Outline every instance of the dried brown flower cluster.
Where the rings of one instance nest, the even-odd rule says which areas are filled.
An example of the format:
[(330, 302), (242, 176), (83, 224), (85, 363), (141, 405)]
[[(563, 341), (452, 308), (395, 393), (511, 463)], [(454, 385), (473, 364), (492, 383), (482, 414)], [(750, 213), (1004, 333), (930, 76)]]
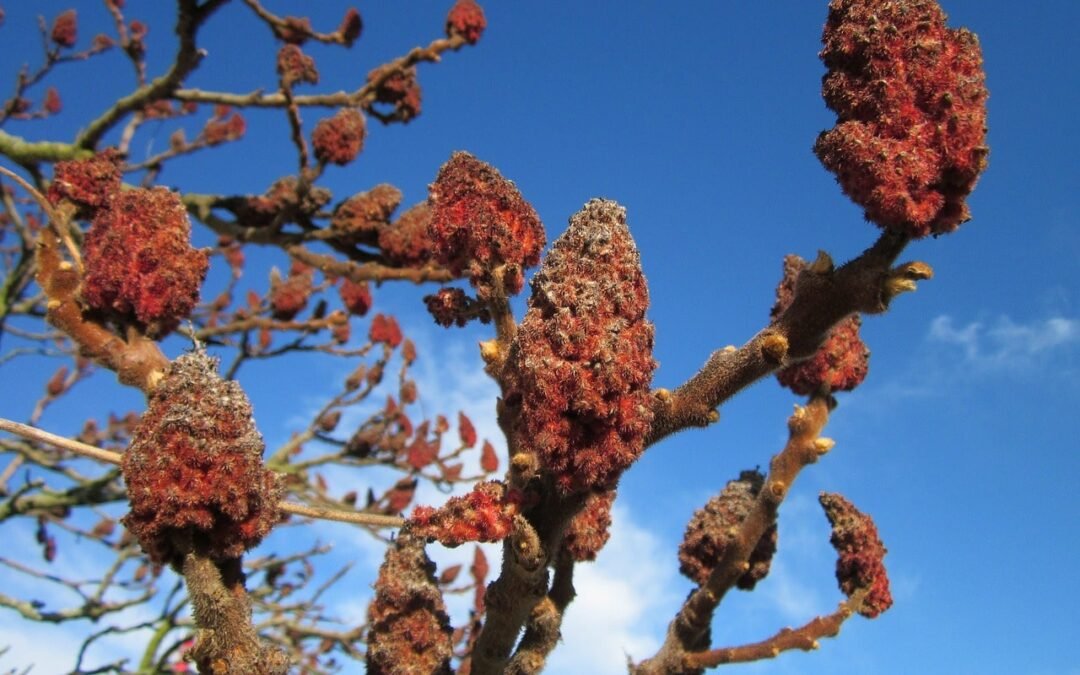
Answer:
[(452, 655), (452, 628), (434, 575), (435, 566), (424, 553), (424, 539), (413, 534), (406, 529), (400, 533), (389, 549), (375, 584), (376, 595), (369, 608), (369, 633), (367, 651), (367, 672), (376, 675), (412, 673), (450, 674), (449, 662)]
[(572, 519), (562, 544), (564, 549), (578, 562), (594, 560), (609, 538), (612, 521), (611, 511), (616, 495), (615, 489), (590, 494), (582, 510)]
[(123, 456), (122, 468), (131, 508), (122, 521), (154, 562), (175, 564), (184, 554), (194, 551), (217, 560), (234, 558), (256, 545), (278, 521), (277, 505), (283, 492), (276, 476), (262, 466), (263, 441), (254, 425), (250, 403), (237, 383), (220, 379), (216, 360), (198, 351), (177, 358), (162, 381), (151, 392), (147, 409), (134, 432), (130, 446)]
[(113, 320), (135, 323), (150, 337), (161, 337), (173, 331), (191, 312), (198, 301), (200, 288), (209, 266), (207, 252), (193, 249), (190, 243), (190, 221), (178, 195), (164, 188), (121, 190), (120, 156), (114, 151), (106, 151), (89, 159), (58, 163), (48, 196), (53, 203), (70, 202), (93, 222), (85, 237), (82, 257), (85, 267), (81, 296), (87, 306)]
[[(545, 242), (543, 226), (531, 205), (526, 201), (513, 183), (503, 177), (496, 169), (467, 153), (457, 151), (440, 170), (430, 189), (429, 201), (432, 207), (432, 216), (429, 231), (434, 243), (434, 257), (456, 275), (467, 274), (482, 301), (487, 298), (496, 282), (509, 294), (519, 293), (524, 284), (523, 269), (537, 264)], [(500, 279), (493, 278), (498, 272)]]
[(312, 133), (312, 143), (316, 157), (320, 162), (346, 165), (355, 159), (361, 151), (366, 134), (366, 124), (364, 115), (356, 109), (346, 108), (340, 110), (332, 116), (317, 123)]
[[(720, 562), (734, 539), (733, 533), (747, 516), (764, 482), (764, 475), (756, 471), (743, 471), (738, 480), (730, 481), (719, 495), (712, 498), (703, 508), (696, 511), (688, 526), (679, 549), (680, 571), (686, 576), (700, 585), (705, 584), (712, 572)], [(749, 568), (736, 582), (737, 587), (744, 590), (751, 590), (768, 574), (773, 556), (776, 550), (778, 532), (775, 522), (766, 530), (749, 558)]]
[(513, 518), (517, 514), (521, 495), (513, 491), (508, 491), (505, 485), (497, 481), (488, 481), (477, 484), (467, 495), (449, 498), (445, 505), (437, 509), (424, 506), (416, 507), (409, 521), (410, 531), (419, 536), (438, 541), (445, 546), (454, 547), (467, 542), (497, 542), (508, 536), (512, 530)]
[(482, 8), (475, 0), (458, 0), (447, 15), (446, 32), (448, 36), (461, 35), (470, 44), (476, 44), (487, 26), (486, 18)]

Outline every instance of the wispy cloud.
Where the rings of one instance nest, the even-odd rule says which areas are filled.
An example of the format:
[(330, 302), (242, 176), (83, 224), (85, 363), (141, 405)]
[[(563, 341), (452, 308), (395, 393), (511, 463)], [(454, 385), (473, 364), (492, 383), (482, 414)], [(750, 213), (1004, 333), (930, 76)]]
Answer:
[(950, 315), (940, 315), (931, 322), (928, 333), (928, 341), (959, 350), (966, 367), (988, 372), (1009, 370), (1029, 367), (1043, 360), (1073, 350), (1080, 342), (1080, 320), (1058, 316), (1021, 323), (1004, 314), (991, 322), (972, 321), (962, 325)]

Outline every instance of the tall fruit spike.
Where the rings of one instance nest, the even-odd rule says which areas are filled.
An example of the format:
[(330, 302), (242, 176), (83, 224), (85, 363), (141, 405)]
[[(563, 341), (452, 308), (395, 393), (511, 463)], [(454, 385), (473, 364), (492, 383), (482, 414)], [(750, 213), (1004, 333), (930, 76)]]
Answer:
[(516, 429), (523, 449), (534, 452), (564, 494), (613, 488), (622, 472), (639, 456), (652, 420), (649, 387), (656, 363), (652, 356), (654, 329), (644, 316), (650, 300), (638, 252), (627, 226), (625, 209), (612, 201), (594, 199), (570, 219), (570, 227), (556, 242), (533, 280), (529, 308), (512, 346), (505, 374), (506, 403), (521, 406)]

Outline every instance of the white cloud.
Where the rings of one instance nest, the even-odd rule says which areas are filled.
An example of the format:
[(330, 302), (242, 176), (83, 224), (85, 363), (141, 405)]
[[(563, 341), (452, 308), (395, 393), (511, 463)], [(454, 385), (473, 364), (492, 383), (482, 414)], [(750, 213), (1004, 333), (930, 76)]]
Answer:
[(651, 656), (659, 646), (668, 622), (681, 601), (683, 584), (678, 583), (674, 553), (662, 547), (658, 539), (635, 523), (629, 510), (617, 502), (613, 512), (612, 536), (595, 563), (579, 564), (575, 570), (575, 585), (578, 595), (567, 611), (562, 627), (563, 641), (554, 651), (546, 671), (553, 674), (604, 673), (625, 673), (628, 656), (636, 660)]
[(1038, 360), (1074, 347), (1080, 340), (1080, 320), (1059, 316), (1019, 324), (1008, 316), (1002, 315), (990, 324), (974, 321), (960, 326), (950, 315), (940, 315), (931, 322), (928, 337), (931, 342), (960, 348), (966, 366), (984, 371), (999, 371), (1029, 367)]
[[(625, 673), (628, 655), (636, 660), (652, 655), (659, 646), (668, 622), (681, 601), (686, 584), (678, 582), (674, 552), (665, 549), (655, 537), (635, 523), (629, 510), (617, 503), (613, 515), (612, 536), (595, 563), (580, 563), (575, 570), (575, 585), (578, 595), (568, 608), (562, 627), (563, 639), (552, 654), (545, 672), (554, 675)], [(362, 582), (350, 575), (350, 593), (342, 595), (342, 601), (333, 605), (331, 613), (348, 621), (363, 621), (370, 596), (370, 584), (377, 570), (378, 562), (368, 570), (360, 571), (360, 575), (370, 577)], [(441, 570), (452, 564), (461, 563), (467, 568), (472, 559), (473, 545), (448, 550), (433, 544), (427, 552)], [(472, 601), (471, 594), (445, 596), (454, 626), (462, 625)], [(501, 545), (483, 545), (493, 574), (497, 576), (500, 563)], [(377, 542), (355, 540), (369, 555), (374, 555)], [(348, 664), (345, 673), (361, 672), (360, 664)]]

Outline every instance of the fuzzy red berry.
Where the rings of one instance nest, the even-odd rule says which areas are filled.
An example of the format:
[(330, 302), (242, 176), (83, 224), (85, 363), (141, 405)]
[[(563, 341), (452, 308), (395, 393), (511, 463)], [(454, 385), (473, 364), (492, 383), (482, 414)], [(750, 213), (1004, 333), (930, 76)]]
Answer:
[(122, 521), (155, 563), (175, 563), (186, 553), (193, 550), (217, 560), (235, 558), (258, 543), (277, 522), (282, 489), (275, 475), (262, 466), (263, 442), (253, 423), (251, 405), (239, 385), (218, 376), (216, 360), (199, 351), (178, 357), (160, 383), (150, 393), (147, 411), (143, 414), (120, 466), (128, 489), (130, 511)]
[(564, 493), (612, 489), (622, 472), (639, 457), (652, 420), (649, 387), (656, 363), (652, 356), (653, 326), (645, 318), (649, 294), (637, 250), (626, 224), (625, 210), (613, 201), (593, 200), (571, 218), (568, 230), (558, 239), (533, 280), (528, 310), (511, 347), (504, 373), (507, 404), (520, 407), (516, 432), (523, 451), (533, 451)]
[(508, 266), (503, 281), (506, 292), (513, 294), (519, 293), (525, 280), (520, 270), (536, 265), (545, 244), (545, 236), (543, 226), (532, 206), (526, 201), (513, 183), (505, 178), (493, 167), (464, 152), (456, 152), (440, 170), (429, 191), (429, 201), (432, 207), (432, 218), (429, 231), (433, 240), (435, 258), (457, 275), (467, 274), (481, 299), (485, 299), (495, 281), (493, 275), (498, 267)]
[(578, 562), (595, 560), (598, 553), (609, 540), (612, 521), (611, 511), (616, 494), (614, 490), (590, 494), (582, 510), (576, 514), (571, 521), (563, 542), (563, 548)]
[(403, 529), (389, 548), (374, 586), (375, 595), (368, 609), (369, 628), (366, 658), (367, 672), (373, 675), (389, 675), (399, 673), (450, 673), (450, 660), (453, 655), (452, 628), (435, 577), (435, 566), (425, 554), (423, 539)]
[(415, 508), (408, 524), (409, 530), (416, 535), (435, 540), (448, 547), (455, 547), (466, 542), (497, 542), (509, 535), (512, 529), (514, 516), (518, 513), (518, 502), (502, 483), (495, 481), (487, 481), (476, 484), (472, 491), (462, 497), (451, 497), (442, 507), (436, 508), (421, 506)]
[(246, 133), (246, 121), (239, 112), (232, 111), (226, 106), (220, 106), (213, 117), (207, 121), (201, 133), (203, 140), (210, 145), (215, 145), (240, 139)]
[[(732, 529), (740, 526), (747, 516), (764, 482), (764, 475), (756, 471), (743, 471), (738, 480), (730, 481), (719, 495), (712, 498), (703, 508), (696, 511), (688, 526), (679, 549), (680, 572), (700, 585), (705, 584), (733, 541)], [(764, 533), (748, 559), (749, 569), (737, 579), (736, 586), (743, 590), (750, 590), (768, 574), (777, 544), (777, 528), (774, 522)]]
[(336, 114), (317, 123), (312, 133), (312, 143), (316, 157), (320, 162), (344, 165), (354, 160), (362, 150), (366, 132), (366, 123), (363, 113), (351, 108), (340, 109)]
[(418, 116), (421, 112), (422, 92), (417, 80), (415, 66), (405, 69), (395, 68), (388, 73), (391, 66), (382, 66), (370, 72), (368, 76), (368, 83), (374, 85), (375, 102), (392, 106), (392, 113), (382, 114), (381, 118), (384, 122), (396, 120), (406, 123)]
[(460, 34), (466, 42), (473, 45), (477, 43), (487, 25), (486, 19), (482, 7), (474, 0), (458, 0), (448, 14), (446, 25), (446, 33), (449, 38)]
[(934, 0), (900, 0), (883, 4), (876, 0), (832, 0), (824, 33), (821, 57), (829, 70), (823, 84), (823, 95), (829, 107), (837, 113), (838, 125), (819, 136), (814, 151), (827, 169), (834, 172), (845, 193), (865, 210), (867, 219), (892, 230), (914, 237), (951, 232), (970, 217), (965, 200), (985, 167), (988, 150), (985, 144), (987, 93), (978, 38), (968, 31), (945, 28), (946, 15)]
[(57, 16), (53, 23), (50, 34), (51, 40), (57, 45), (61, 47), (72, 47), (76, 44), (77, 38), (77, 13), (75, 9), (70, 9), (63, 12)]
[(351, 243), (361, 243), (376, 246), (380, 238), (380, 231), (387, 226), (393, 213), (399, 206), (403, 197), (402, 192), (390, 184), (379, 184), (368, 191), (353, 195), (338, 204), (331, 217), (330, 227), (334, 231), (336, 240)]
[(858, 591), (866, 591), (858, 613), (869, 618), (874, 618), (891, 607), (893, 601), (888, 578), (883, 561), (887, 551), (879, 537), (875, 523), (869, 516), (861, 512), (839, 494), (821, 493), (819, 500), (833, 529), (830, 540), (838, 555), (836, 574), (842, 592), (849, 597)]
[(391, 348), (397, 348), (401, 343), (404, 338), (399, 325), (394, 317), (382, 314), (377, 314), (373, 319), (369, 331), (369, 339), (373, 342), (379, 342), (384, 343)]
[(309, 299), (313, 292), (313, 272), (307, 269), (294, 267), (290, 272), (289, 276), (282, 280), (276, 269), (273, 271), (269, 296), (273, 318), (283, 321), (291, 321), (305, 308)]
[[(857, 313), (848, 316), (835, 325), (817, 352), (809, 358), (779, 371), (776, 376), (780, 383), (800, 395), (809, 395), (825, 390), (832, 392), (852, 390), (863, 382), (868, 373), (869, 350), (859, 335), (861, 317)], [(771, 313), (773, 319), (778, 318), (793, 301), (798, 276), (807, 266), (805, 261), (798, 256), (790, 255), (784, 259), (784, 276), (777, 290), (777, 298)]]
[(283, 86), (290, 87), (297, 83), (304, 83), (317, 84), (319, 80), (319, 74), (313, 58), (303, 53), (299, 46), (292, 44), (286, 44), (279, 51), (277, 57), (277, 71), (281, 79)]
[(372, 298), (369, 286), (366, 282), (357, 283), (345, 278), (339, 289), (339, 294), (345, 306), (349, 313), (355, 316), (363, 316), (369, 311), (372, 305)]
[(396, 265), (407, 267), (420, 267), (428, 263), (432, 254), (432, 242), (428, 232), (431, 219), (431, 208), (425, 201), (406, 210), (392, 223), (378, 229), (378, 245), (384, 256)]
[(177, 194), (163, 188), (129, 190), (113, 195), (106, 208), (98, 210), (86, 235), (84, 245), (85, 273), (81, 295), (89, 307), (120, 319), (136, 321), (150, 337), (161, 337), (171, 332), (192, 311), (198, 300), (200, 286), (207, 272), (209, 263), (207, 252), (192, 248), (190, 242), (190, 225), (185, 208)]
[(88, 159), (57, 162), (55, 166), (53, 180), (49, 187), (48, 198), (55, 205), (62, 199), (67, 199), (92, 211), (104, 206), (113, 195), (120, 191), (122, 177), (120, 167), (122, 160), (120, 153), (113, 149), (108, 149)]
[(424, 297), (425, 305), (437, 324), (446, 327), (456, 325), (463, 328), (471, 319), (477, 319), (484, 323), (490, 322), (491, 318), (490, 311), (486, 303), (480, 302), (466, 294), (464, 290), (457, 288), (443, 288), (435, 293)]
[(362, 17), (357, 9), (350, 7), (347, 10), (337, 30), (345, 46), (350, 46), (360, 37), (363, 27)]
[(46, 95), (42, 106), (44, 110), (50, 114), (58, 114), (62, 109), (62, 102), (56, 87), (49, 87), (46, 92)]

